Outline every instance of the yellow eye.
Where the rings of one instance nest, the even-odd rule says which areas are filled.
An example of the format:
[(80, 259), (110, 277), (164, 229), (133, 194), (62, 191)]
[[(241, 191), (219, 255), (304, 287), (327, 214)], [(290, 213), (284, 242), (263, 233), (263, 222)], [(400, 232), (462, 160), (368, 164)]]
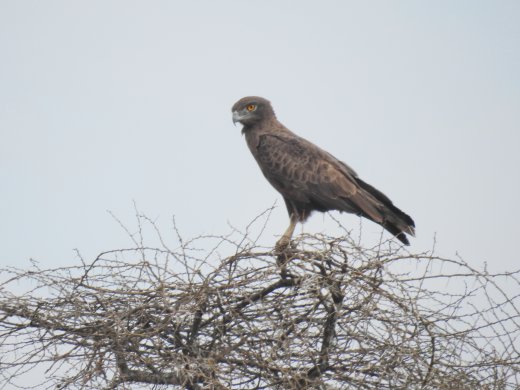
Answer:
[(257, 109), (256, 108), (257, 106), (255, 104), (251, 104), (246, 107), (247, 111), (251, 112)]

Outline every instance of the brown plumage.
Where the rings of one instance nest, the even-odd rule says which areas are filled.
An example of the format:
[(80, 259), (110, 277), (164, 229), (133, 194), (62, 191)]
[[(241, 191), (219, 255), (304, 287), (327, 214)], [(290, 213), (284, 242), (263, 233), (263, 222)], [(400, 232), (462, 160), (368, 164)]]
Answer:
[(379, 224), (405, 244), (409, 245), (406, 234), (414, 235), (414, 222), (409, 216), (393, 205), (392, 201), (382, 193), (359, 178), (354, 170), (327, 152), (292, 132), (279, 122), (269, 101), (260, 97), (251, 96), (240, 99), (232, 108), (234, 123), (239, 122), (243, 124), (242, 132), (245, 136), (248, 146), (266, 178), (283, 197), (291, 220), (289, 227), (277, 244), (277, 249), (284, 249), (289, 243), (296, 223), (305, 221), (313, 210), (324, 212), (331, 210), (337, 210), (356, 214), (369, 219)]

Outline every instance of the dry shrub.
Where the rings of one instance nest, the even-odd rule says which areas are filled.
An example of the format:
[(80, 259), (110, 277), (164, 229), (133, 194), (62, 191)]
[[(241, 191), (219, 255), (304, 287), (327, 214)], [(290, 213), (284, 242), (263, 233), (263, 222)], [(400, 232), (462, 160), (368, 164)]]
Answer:
[[(92, 262), (53, 269), (42, 269), (36, 263), (29, 269), (3, 269), (0, 291), (0, 382), (7, 386), (25, 381), (33, 370), (46, 370), (37, 387), (81, 389), (181, 388), (192, 389), (493, 389), (519, 388), (520, 353), (519, 272), (492, 274), (474, 269), (460, 259), (439, 258), (430, 253), (412, 254), (388, 240), (370, 249), (361, 247), (348, 236), (302, 235), (294, 240), (292, 249), (281, 255), (256, 245), (249, 231), (244, 235), (235, 233), (225, 237), (202, 237), (189, 241), (180, 240), (177, 249), (170, 249), (163, 243), (156, 248), (142, 246), (142, 240), (135, 240), (135, 247), (102, 253)], [(26, 287), (24, 292), (14, 293), (21, 285)], [(151, 222), (140, 215), (140, 224)]]

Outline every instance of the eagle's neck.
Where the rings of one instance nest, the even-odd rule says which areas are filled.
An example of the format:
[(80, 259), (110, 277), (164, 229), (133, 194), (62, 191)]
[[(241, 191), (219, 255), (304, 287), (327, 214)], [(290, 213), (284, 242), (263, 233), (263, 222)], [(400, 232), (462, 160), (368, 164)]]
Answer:
[(272, 133), (277, 133), (287, 131), (287, 129), (278, 121), (274, 115), (272, 117), (258, 122), (253, 124), (248, 125), (244, 125), (241, 132), (245, 135), (255, 133), (259, 134)]
[(253, 155), (257, 158), (257, 149), (260, 138), (262, 135), (271, 134), (278, 134), (289, 131), (275, 118), (270, 119), (272, 120), (264, 121), (260, 122), (253, 125), (244, 126), (241, 133), (245, 136), (247, 144), (249, 148)]

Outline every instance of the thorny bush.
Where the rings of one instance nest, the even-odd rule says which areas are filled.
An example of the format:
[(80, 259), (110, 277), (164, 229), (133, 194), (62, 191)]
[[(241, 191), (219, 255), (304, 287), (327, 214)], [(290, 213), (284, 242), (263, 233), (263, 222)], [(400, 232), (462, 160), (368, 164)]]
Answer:
[[(519, 295), (507, 294), (504, 285), (520, 293), (519, 271), (494, 275), (474, 269), (460, 259), (438, 258), (431, 253), (411, 254), (390, 240), (368, 249), (361, 247), (348, 236), (300, 235), (285, 254), (275, 254), (269, 249), (258, 247), (246, 234), (237, 240), (227, 237), (202, 237), (189, 241), (180, 240), (177, 249), (168, 248), (164, 243), (157, 248), (147, 247), (137, 240), (134, 247), (102, 253), (93, 261), (55, 269), (43, 269), (36, 263), (29, 269), (3, 268), (0, 289), (0, 385), (13, 386), (35, 369), (46, 370), (37, 387), (68, 389), (130, 389), (134, 388), (213, 389), (504, 389), (520, 387), (520, 359), (519, 348), (520, 324)], [(14, 293), (20, 284), (31, 287), (22, 293)], [(212, 249), (198, 250), (210, 242), (216, 243)]]

